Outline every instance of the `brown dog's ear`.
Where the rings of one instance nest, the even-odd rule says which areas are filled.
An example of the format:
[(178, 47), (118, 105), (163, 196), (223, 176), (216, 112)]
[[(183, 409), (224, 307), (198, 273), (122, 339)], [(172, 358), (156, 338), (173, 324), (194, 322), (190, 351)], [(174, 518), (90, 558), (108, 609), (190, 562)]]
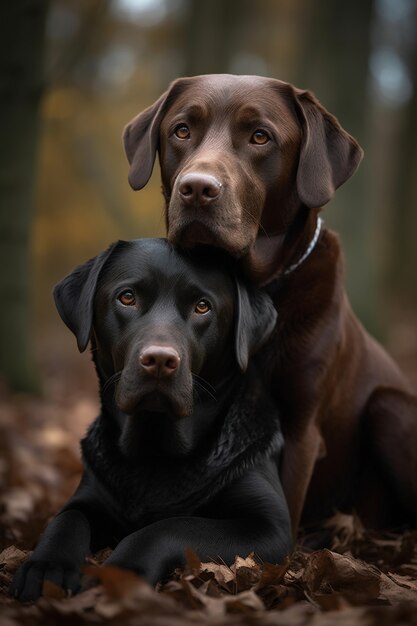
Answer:
[(77, 267), (54, 287), (53, 295), (58, 312), (64, 322), (77, 338), (77, 344), (80, 352), (84, 351), (88, 344), (91, 334), (93, 318), (93, 305), (97, 282), (101, 270), (104, 264), (121, 242), (115, 242), (108, 249), (81, 265)]
[(134, 190), (139, 190), (145, 186), (149, 179), (152, 173), (158, 145), (159, 132), (159, 128), (164, 112), (164, 106), (168, 92), (166, 92), (151, 106), (131, 120), (124, 130), (123, 135), (124, 149), (130, 165), (130, 169), (128, 177), (129, 183)]
[(363, 151), (355, 139), (346, 132), (340, 125), (337, 119), (324, 108), (309, 91), (295, 90), (295, 100), (303, 130), (303, 137), (297, 175), (297, 188), (299, 197), (302, 203), (310, 208), (319, 208), (331, 200), (337, 188), (353, 175), (363, 156)]
[(256, 288), (244, 285), (238, 280), (236, 280), (237, 295), (236, 308), (236, 321), (235, 344), (236, 355), (239, 367), (243, 372), (247, 369), (249, 358), (260, 349), (272, 334), (276, 324), (277, 318), (277, 313), (272, 301), (266, 292)]
[(126, 126), (123, 133), (123, 139), (125, 152), (130, 165), (130, 169), (128, 179), (131, 186), (134, 190), (140, 190), (146, 185), (152, 173), (159, 141), (159, 130), (161, 122), (168, 107), (174, 96), (178, 94), (187, 83), (187, 79), (178, 79), (172, 83), (167, 91), (153, 104), (130, 121)]

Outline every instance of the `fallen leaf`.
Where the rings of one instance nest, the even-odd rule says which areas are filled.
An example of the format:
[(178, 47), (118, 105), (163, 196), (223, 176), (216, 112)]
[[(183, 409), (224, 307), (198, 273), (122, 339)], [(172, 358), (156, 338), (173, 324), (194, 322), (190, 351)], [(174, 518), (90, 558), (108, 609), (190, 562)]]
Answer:
[(5, 549), (0, 553), (0, 566), (3, 566), (5, 570), (10, 572), (14, 572), (21, 563), (26, 559), (27, 553), (23, 551), (12, 545)]
[(265, 607), (260, 597), (252, 590), (248, 590), (240, 593), (235, 596), (227, 597), (224, 598), (227, 613), (251, 613), (255, 611), (261, 611), (265, 609)]
[(402, 576), (398, 574), (388, 572), (387, 576), (397, 584), (402, 587), (413, 590), (417, 592), (417, 581), (412, 579), (409, 578), (411, 577), (406, 576)]
[(198, 576), (202, 568), (201, 562), (196, 552), (189, 548), (185, 549), (186, 565), (184, 569), (184, 574), (188, 575), (189, 574), (193, 576)]
[(92, 565), (86, 565), (82, 567), (83, 573), (88, 577), (98, 580), (102, 585), (105, 592), (110, 599), (119, 600), (124, 598), (130, 595), (132, 591), (143, 585), (149, 587), (148, 583), (133, 572), (129, 570), (115, 566), (107, 565), (102, 565), (98, 566)]
[(254, 553), (252, 553), (245, 558), (238, 556), (235, 557), (235, 560), (230, 569), (235, 573), (238, 569), (243, 567), (248, 568), (253, 568), (258, 566), (254, 558)]
[(396, 580), (393, 576), (394, 575), (388, 576), (382, 573), (381, 577), (380, 598), (387, 601), (393, 605), (405, 602), (415, 603), (417, 611), (417, 585), (409, 586), (405, 586), (404, 582)]
[(225, 585), (235, 579), (235, 575), (233, 571), (227, 565), (211, 562), (201, 563), (201, 571), (211, 572), (214, 576), (216, 581), (221, 585)]
[(309, 591), (317, 593), (328, 594), (334, 591), (342, 593), (356, 604), (367, 602), (368, 603), (378, 598), (380, 590), (380, 572), (373, 566), (347, 555), (341, 555), (325, 549), (311, 554), (304, 573), (304, 581)]
[(356, 544), (364, 539), (365, 535), (365, 529), (357, 514), (346, 514), (339, 512), (324, 522), (323, 527), (331, 530), (333, 535), (331, 547), (333, 551), (341, 552), (342, 553), (350, 549)]
[(46, 598), (51, 598), (59, 600), (63, 599), (67, 596), (66, 592), (60, 587), (51, 581), (47, 580), (44, 580), (42, 586), (42, 596)]
[(261, 570), (261, 575), (256, 588), (259, 590), (265, 587), (272, 585), (277, 585), (281, 584), (289, 568), (290, 562), (288, 558), (285, 564), (281, 565), (275, 565), (267, 563), (263, 563)]

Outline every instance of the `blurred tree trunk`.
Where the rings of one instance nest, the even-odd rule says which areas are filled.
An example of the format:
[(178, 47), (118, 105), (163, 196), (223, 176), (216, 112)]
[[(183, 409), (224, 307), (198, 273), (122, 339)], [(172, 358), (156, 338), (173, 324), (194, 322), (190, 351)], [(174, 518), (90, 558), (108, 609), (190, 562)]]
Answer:
[[(397, 162), (393, 164), (396, 168), (395, 184), (391, 200), (392, 210), (392, 232), (393, 242), (391, 247), (392, 253), (390, 268), (391, 285), (394, 285), (394, 292), (404, 297), (408, 301), (417, 302), (417, 148), (417, 47), (414, 43), (408, 63), (410, 69), (413, 91), (405, 110), (401, 110), (402, 126), (399, 142), (398, 158)], [(417, 10), (414, 10), (414, 33), (417, 28)]]
[(31, 311), (31, 234), (33, 213), (35, 168), (39, 118), (38, 112), (42, 88), (42, 66), (45, 18), (47, 9), (47, 0), (14, 0), (1, 2), (0, 8), (0, 166), (0, 372), (12, 389), (27, 391), (37, 390), (37, 378), (30, 342), (32, 316)]
[(242, 18), (247, 19), (247, 14), (250, 9), (250, 3), (246, 0), (188, 0), (188, 10), (184, 25), (183, 35), (185, 59), (184, 68), (184, 74), (189, 76), (208, 73), (226, 73), (230, 71), (230, 63), (233, 53), (236, 49), (235, 40)]
[[(366, 151), (370, 143), (369, 132), (371, 116), (368, 88), (368, 71), (371, 42), (370, 40), (373, 0), (322, 0), (315, 3), (306, 3), (304, 48), (298, 81), (299, 85), (313, 90), (326, 108), (337, 117), (344, 128), (355, 137)], [(376, 221), (371, 214), (369, 157), (361, 165), (355, 176), (338, 191), (330, 206), (326, 207), (324, 216), (328, 225), (340, 232), (347, 259), (347, 284), (353, 307), (366, 326), (375, 333), (379, 334), (379, 319), (377, 315), (376, 279), (372, 265), (372, 229), (376, 227)]]

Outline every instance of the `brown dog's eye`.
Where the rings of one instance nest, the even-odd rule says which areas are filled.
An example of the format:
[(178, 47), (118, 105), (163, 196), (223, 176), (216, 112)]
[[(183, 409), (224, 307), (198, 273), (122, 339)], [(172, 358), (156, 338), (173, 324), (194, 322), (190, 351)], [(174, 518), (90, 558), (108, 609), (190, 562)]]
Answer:
[(131, 290), (125, 290), (118, 296), (118, 300), (125, 306), (132, 306), (136, 304), (136, 300), (134, 294)]
[(195, 308), (195, 313), (202, 315), (206, 314), (211, 308), (210, 304), (207, 300), (201, 299), (197, 304)]
[(190, 132), (189, 128), (186, 125), (182, 124), (175, 129), (175, 135), (180, 139), (185, 140), (183, 139), (188, 139), (190, 136)]
[(270, 141), (270, 138), (266, 132), (261, 130), (256, 130), (253, 134), (251, 138), (251, 142), (256, 144), (259, 145), (263, 145)]

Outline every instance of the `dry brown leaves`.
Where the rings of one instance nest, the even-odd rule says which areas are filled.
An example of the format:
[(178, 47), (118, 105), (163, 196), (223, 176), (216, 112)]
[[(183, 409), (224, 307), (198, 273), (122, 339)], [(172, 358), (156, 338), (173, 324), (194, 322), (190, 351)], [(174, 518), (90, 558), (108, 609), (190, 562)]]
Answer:
[(87, 423), (93, 419), (97, 410), (96, 404), (87, 398), (80, 399), (76, 404), (64, 401), (51, 403), (25, 396), (0, 401), (0, 550), (11, 544), (32, 548), (36, 541), (48, 518), (53, 515), (74, 490), (78, 482), (81, 470), (78, 440)]
[(44, 597), (34, 604), (22, 605), (6, 595), (14, 572), (27, 556), (48, 518), (70, 494), (79, 477), (78, 438), (95, 413), (94, 404), (86, 398), (74, 404), (34, 401), (28, 398), (0, 401), (0, 519), (2, 530), (0, 545), (0, 626), (74, 624), (88, 624), (169, 626), (206, 625), (272, 625), (299, 626), (368, 625), (417, 624), (417, 532), (398, 534), (367, 531), (355, 515), (336, 514), (322, 531), (332, 536), (330, 549), (312, 551), (302, 545), (308, 545), (308, 535), (284, 565), (259, 564), (252, 555), (237, 557), (232, 567), (220, 562), (201, 563), (194, 553), (188, 552), (186, 569), (176, 572), (155, 590), (133, 573), (100, 564), (109, 552), (96, 555), (85, 569), (85, 575), (100, 583), (74, 597), (64, 597), (63, 591), (51, 583), (44, 585)]

